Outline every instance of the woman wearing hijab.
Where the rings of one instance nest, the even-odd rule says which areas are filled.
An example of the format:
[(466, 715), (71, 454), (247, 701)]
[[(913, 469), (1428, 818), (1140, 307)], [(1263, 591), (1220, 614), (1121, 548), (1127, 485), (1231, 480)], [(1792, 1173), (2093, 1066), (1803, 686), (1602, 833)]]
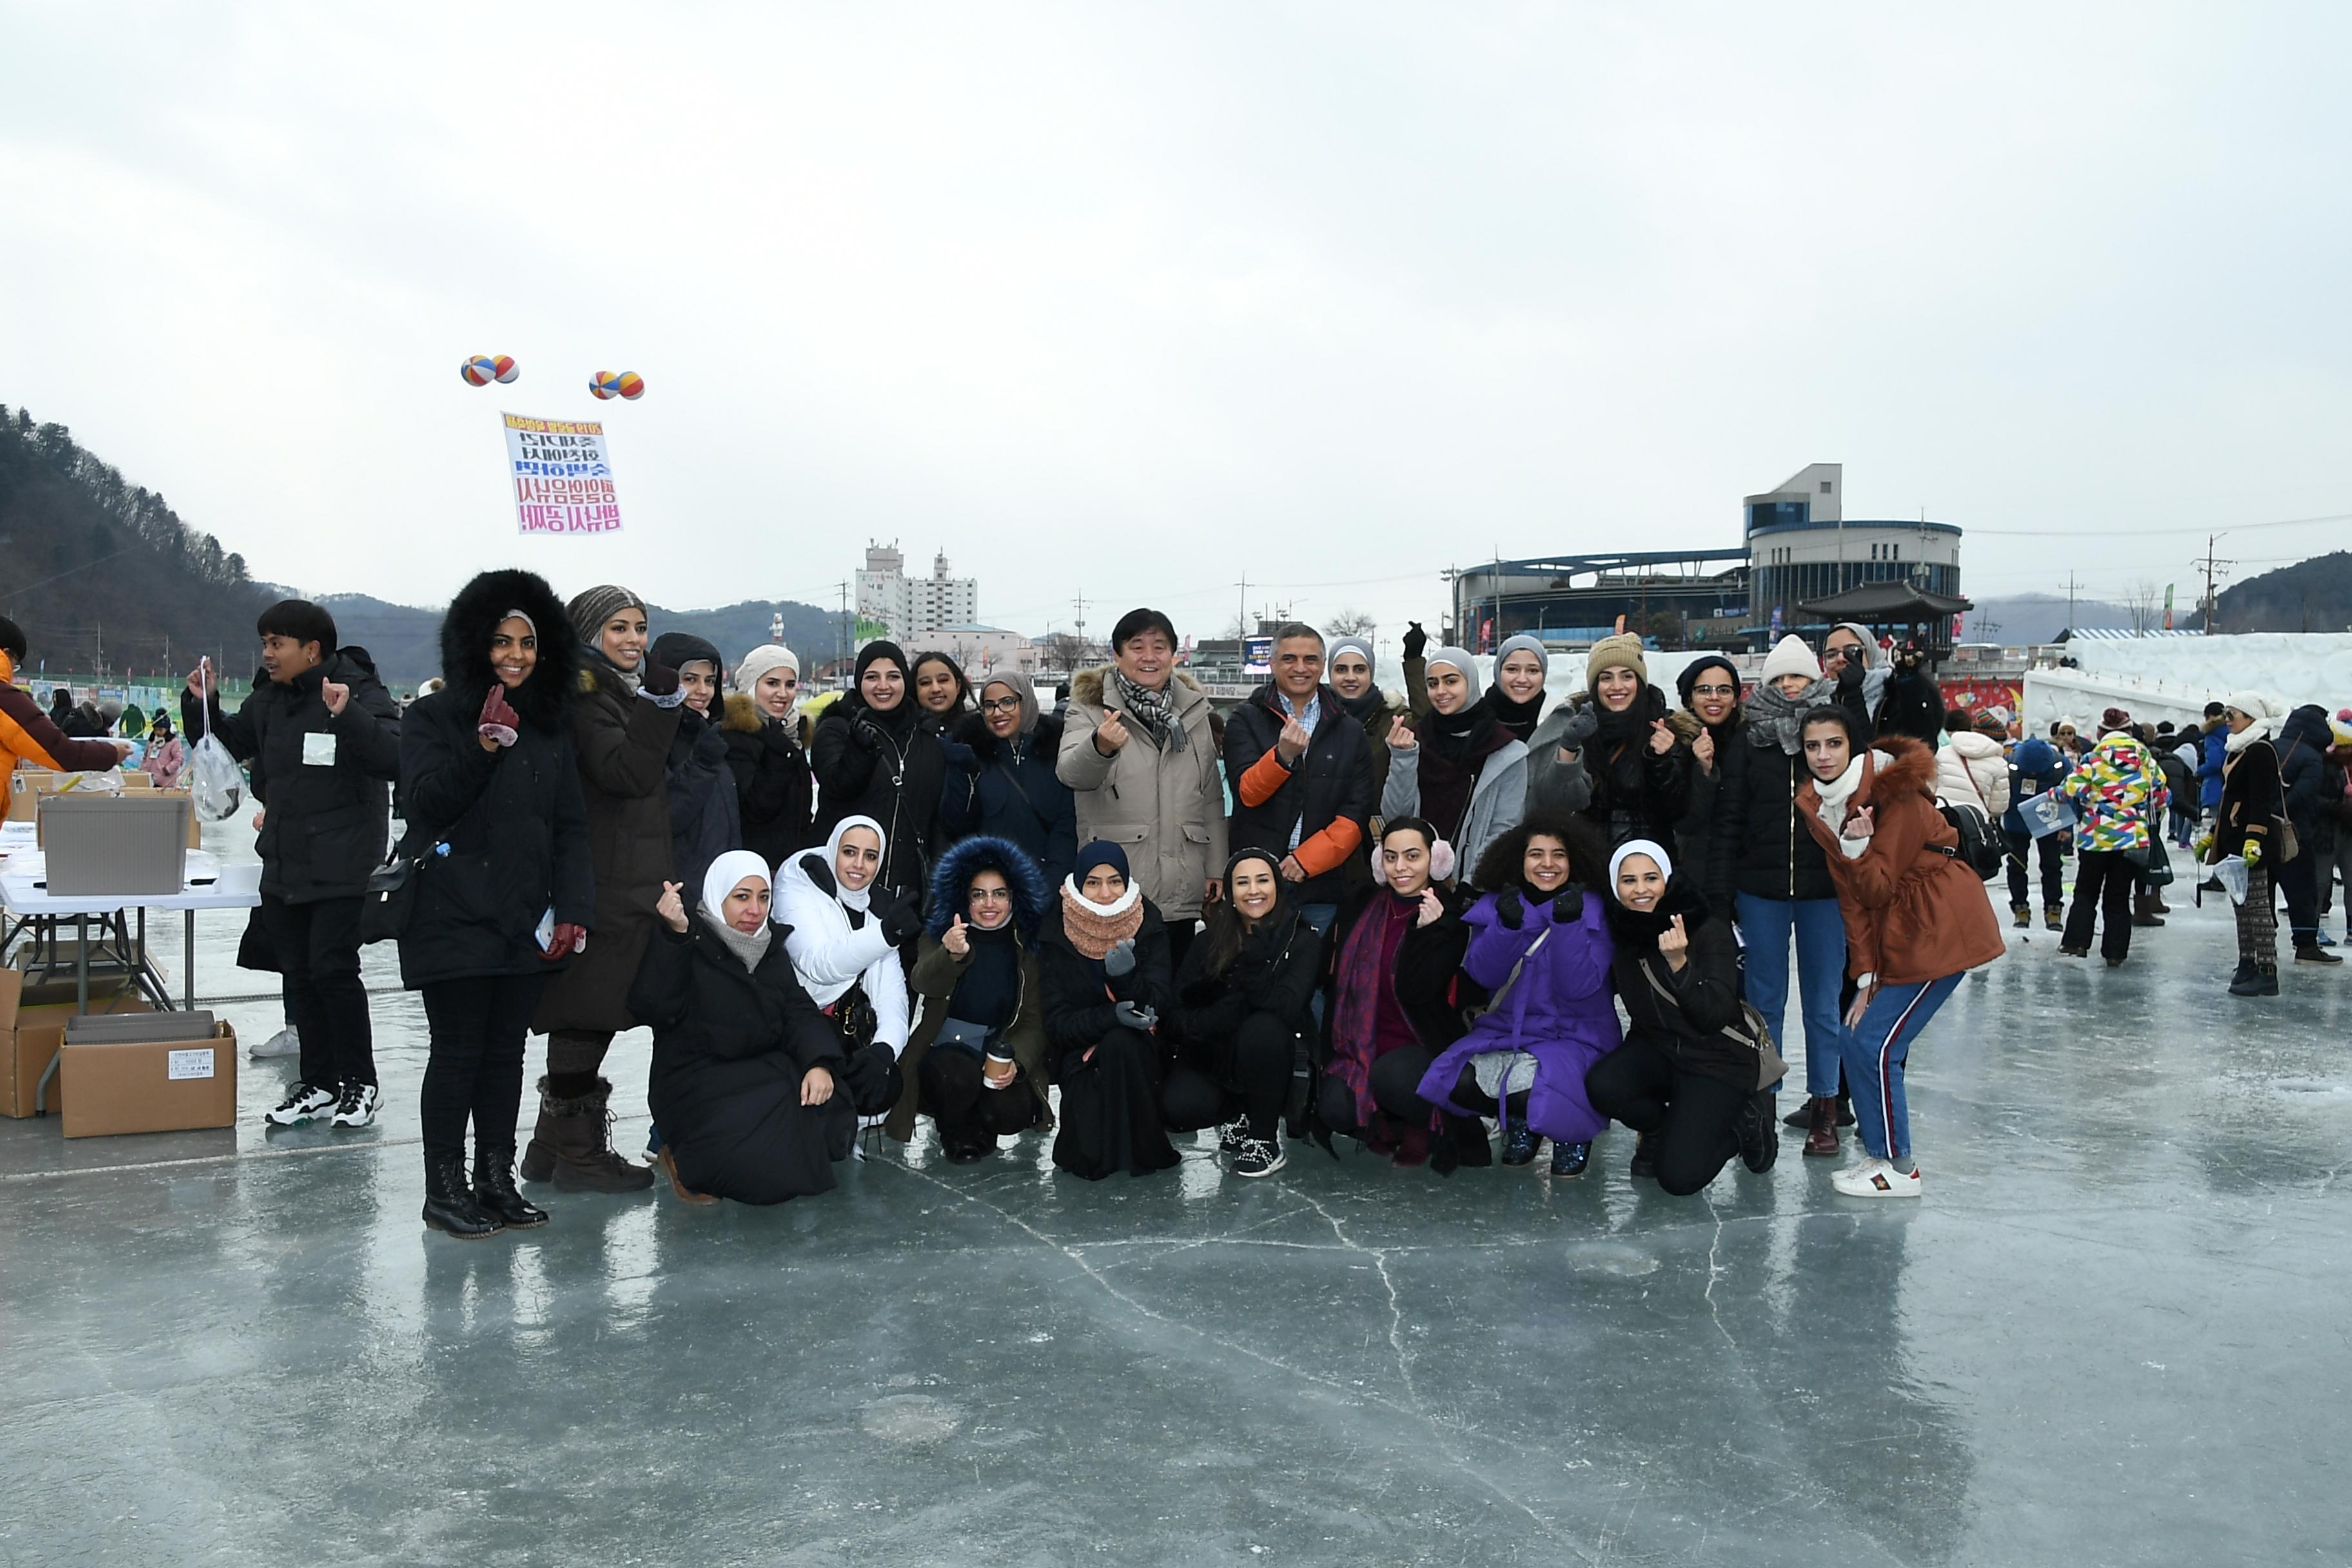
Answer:
[(896, 643), (879, 639), (865, 646), (856, 657), (855, 687), (826, 710), (816, 724), (812, 749), (814, 771), (819, 788), (818, 829), (829, 836), (846, 818), (861, 815), (880, 825), (887, 849), (876, 884), (894, 893), (921, 894), (928, 882), (930, 842), (946, 773), (945, 753), (909, 690), (910, 663)]
[(929, 841), (930, 850), (937, 855), (961, 836), (971, 816), (971, 795), (975, 761), (963, 729), (972, 711), (971, 687), (960, 665), (949, 655), (936, 649), (915, 654), (910, 678), (912, 699), (920, 714), (919, 726), (938, 740), (946, 765)]
[(1613, 982), (1633, 1025), (1623, 1044), (1591, 1066), (1585, 1085), (1595, 1110), (1636, 1130), (1660, 1186), (1672, 1195), (1688, 1195), (1706, 1188), (1735, 1153), (1759, 1174), (1776, 1163), (1779, 1142), (1769, 1087), (1786, 1070), (1738, 1000), (1738, 942), (1725, 922), (1713, 918), (1703, 899), (1660, 844), (1635, 839), (1614, 851), (1609, 872), (1608, 924), (1614, 940)]
[(1515, 1168), (1531, 1163), (1544, 1137), (1553, 1140), (1551, 1174), (1565, 1178), (1581, 1174), (1589, 1161), (1591, 1142), (1609, 1123), (1586, 1098), (1586, 1070), (1621, 1042), (1617, 1016), (1609, 990), (1610, 941), (1598, 886), (1605, 871), (1602, 851), (1589, 826), (1570, 818), (1524, 825), (1495, 842), (1475, 881), (1500, 889), (1479, 898), (1461, 917), (1468, 935), (1461, 972), (1493, 998), (1467, 1032), (1440, 1052), (1423, 1047), (1402, 1048), (1375, 1065), (1371, 1084), (1381, 1107), (1402, 1121), (1426, 1123), (1433, 1109), (1457, 1119), (1495, 1117), (1503, 1129), (1502, 1163)]
[(879, 886), (888, 842), (880, 825), (868, 816), (851, 816), (835, 825), (824, 847), (792, 858), (777, 872), (774, 921), (785, 929), (785, 945), (803, 987), (842, 1037), (849, 1094), (859, 1117), (878, 1117), (901, 1093), (898, 1063), (909, 1037), (909, 1011), (905, 966), (898, 953), (921, 930), (919, 894), (887, 892)]
[(1515, 739), (1526, 743), (1533, 733), (1545, 703), (1549, 654), (1538, 638), (1523, 633), (1507, 638), (1496, 650), (1494, 680), (1481, 700), (1499, 725)]
[(665, 926), (649, 943), (630, 994), (631, 1006), (656, 1032), (649, 1099), (665, 1142), (656, 1160), (680, 1196), (698, 1203), (726, 1199), (767, 1205), (832, 1188), (831, 1160), (847, 1152), (855, 1122), (842, 1082), (847, 1072), (842, 1038), (809, 997), (771, 920), (771, 875), (755, 854), (736, 849), (721, 855), (707, 868), (696, 909), (688, 915), (677, 883), (667, 883), (656, 910)]
[(1082, 846), (1060, 890), (1058, 917), (1045, 928), (1040, 963), (1051, 1070), (1061, 1089), (1060, 1125), (1053, 1153), (1055, 1165), (1088, 1180), (1101, 1179), (1120, 1171), (1138, 1176), (1178, 1163), (1179, 1156), (1168, 1140), (1160, 1100), (1168, 1064), (1157, 1029), (1172, 1006), (1167, 925), (1129, 870), (1126, 854), (1117, 845), (1098, 840)]
[(1385, 822), (1373, 866), (1374, 886), (1342, 907), (1333, 926), (1321, 1074), (1316, 1084), (1317, 1121), (1328, 1131), (1360, 1137), (1373, 1152), (1391, 1155), (1400, 1166), (1431, 1162), (1444, 1174), (1464, 1163), (1479, 1166), (1492, 1162), (1484, 1128), (1474, 1117), (1445, 1115), (1446, 1138), (1432, 1140), (1433, 1115), (1416, 1105), (1412, 1093), (1432, 1060), (1462, 1036), (1467, 1026), (1465, 1009), (1484, 994), (1459, 973), (1469, 932), (1459, 917), (1463, 898), (1444, 885), (1454, 869), (1452, 848), (1420, 817), (1402, 816)]
[(1465, 649), (1448, 646), (1428, 654), (1425, 666), (1430, 710), (1412, 720), (1392, 717), (1387, 741), (1389, 762), (1380, 805), (1384, 821), (1414, 817), (1428, 823), (1434, 837), (1458, 847), (1465, 863), (1475, 867), (1487, 846), (1516, 824), (1523, 813), (1528, 779), (1528, 747), (1512, 735), (1483, 704), (1475, 660)]
[(1636, 837), (1669, 840), (1689, 809), (1691, 753), (1667, 724), (1664, 698), (1647, 680), (1645, 658), (1639, 637), (1622, 634), (1600, 640), (1588, 654), (1588, 690), (1542, 722), (1530, 743), (1529, 800), (1549, 815), (1574, 813), (1592, 823), (1612, 846)]
[(1667, 715), (1668, 727), (1691, 753), (1688, 804), (1675, 830), (1674, 847), (1682, 870), (1698, 887), (1706, 886), (1714, 822), (1729, 753), (1739, 742), (1744, 726), (1739, 670), (1728, 658), (1709, 653), (1691, 662), (1675, 677), (1682, 707)]
[(658, 920), (654, 911), (665, 883), (675, 878), (675, 853), (667, 795), (669, 752), (679, 727), (685, 697), (676, 670), (646, 658), (646, 621), (641, 595), (607, 584), (583, 592), (565, 607), (583, 655), (580, 689), (567, 713), (587, 813), (595, 890), (596, 957), (550, 979), (540, 998), (531, 1028), (548, 1034), (548, 1067), (536, 1128), (520, 1163), (524, 1180), (554, 1182), (559, 1190), (624, 1193), (650, 1187), (653, 1173), (616, 1153), (610, 1142), (612, 1085), (600, 1071), (614, 1035), (638, 1023), (626, 1005), (628, 988)]
[(2278, 754), (2272, 739), (2281, 718), (2280, 704), (2259, 691), (2246, 690), (2231, 694), (2222, 715), (2227, 730), (2220, 803), (2212, 826), (2196, 842), (2200, 859), (2213, 866), (2233, 858), (2242, 861), (2247, 875), (2243, 897), (2235, 899), (2235, 926), (2239, 961), (2228, 989), (2232, 995), (2277, 995), (2276, 899), (2272, 878), (2284, 835), (2284, 801)]
[[(543, 580), (526, 571), (496, 571), (474, 577), (454, 598), (440, 627), (441, 689), (412, 703), (401, 727), (401, 768), (405, 831), (400, 848), (415, 880), (410, 918), (397, 939), (403, 984), (420, 993), (429, 1028), (428, 1058), (420, 1100), (426, 1184), (425, 1224), (456, 1237), (475, 1237), (547, 1223), (547, 1214), (521, 1197), (514, 1183), (515, 1147), (528, 1029), (548, 978), (560, 973), (596, 920), (588, 819), (567, 714), (577, 697), (578, 651), (562, 604)], [(475, 1135), (472, 1182), (464, 1166), (468, 1121)]]
[(1176, 1004), (1170, 1021), (1178, 1053), (1162, 1098), (1169, 1126), (1184, 1131), (1222, 1122), (1219, 1149), (1235, 1175), (1259, 1178), (1282, 1169), (1281, 1126), (1296, 1082), (1302, 1091), (1295, 1112), (1301, 1114), (1314, 1020), (1310, 1005), (1322, 973), (1322, 938), (1288, 895), (1276, 851), (1252, 848), (1237, 851), (1225, 868), (1223, 897), (1210, 908), (1201, 934), (1174, 977)]
[(997, 1150), (997, 1140), (1053, 1121), (1048, 1108), (1044, 990), (1038, 971), (1038, 931), (1048, 910), (1048, 889), (1025, 850), (1006, 839), (977, 835), (962, 838), (941, 855), (934, 872), (929, 925), (910, 973), (913, 989), (923, 999), (922, 1016), (904, 1055), (904, 1085), (885, 1125), (885, 1135), (903, 1143), (911, 1138), (918, 1113), (932, 1118), (945, 1158), (957, 1164), (980, 1160)]
[(1847, 930), (1848, 968), (1857, 994), (1844, 1018), (1844, 1074), (1851, 1087), (1864, 1158), (1832, 1174), (1838, 1193), (1864, 1198), (1919, 1196), (1922, 1181), (1912, 1154), (1903, 1068), (1912, 1045), (1967, 970), (2001, 957), (2006, 946), (1979, 878), (1957, 858), (1958, 836), (1937, 809), (1933, 795), (1934, 758), (1924, 744), (1904, 734), (1883, 733), (1874, 746), (1857, 742), (1851, 716), (1843, 706), (1824, 706), (1804, 718), (1801, 732), (1809, 775), (1797, 798), (1798, 817), (1824, 851)]
[(735, 690), (727, 695), (719, 721), (736, 797), (741, 844), (772, 867), (810, 846), (812, 836), (814, 784), (806, 746), (808, 725), (796, 712), (800, 688), (799, 658), (782, 645), (764, 645), (750, 651), (736, 669)]
[(1806, 1129), (1805, 1155), (1834, 1158), (1840, 1150), (1838, 1129), (1853, 1121), (1841, 1091), (1843, 1031), (1840, 1017), (1846, 954), (1845, 928), (1823, 850), (1799, 821), (1793, 803), (1808, 777), (1800, 729), (1807, 713), (1835, 700), (1836, 689), (1804, 640), (1790, 634), (1773, 647), (1748, 703), (1741, 739), (1716, 754), (1721, 774), (1703, 893), (1715, 919), (1732, 921), (1744, 945), (1744, 1000), (1757, 1009), (1776, 1043), (1788, 1040), (1783, 1026), (1790, 991), (1790, 951), (1793, 942), (1804, 1033), (1805, 1100), (1783, 1124)]
[(985, 671), (979, 684), (979, 711), (962, 721), (958, 737), (963, 743), (961, 757), (950, 752), (950, 766), (964, 771), (970, 787), (961, 792), (950, 789), (940, 812), (950, 839), (974, 833), (1012, 841), (1028, 853), (1050, 889), (1072, 871), (1076, 845), (1075, 796), (1055, 772), (1064, 727), (1058, 716), (1041, 716), (1033, 681), (1017, 669)]
[(677, 670), (685, 700), (668, 756), (667, 795), (677, 879), (683, 888), (699, 887), (703, 874), (718, 856), (740, 846), (740, 831), (737, 790), (727, 763), (727, 744), (717, 721), (723, 713), (719, 695), (725, 671), (715, 646), (691, 634), (669, 632), (654, 640), (650, 653), (651, 662)]

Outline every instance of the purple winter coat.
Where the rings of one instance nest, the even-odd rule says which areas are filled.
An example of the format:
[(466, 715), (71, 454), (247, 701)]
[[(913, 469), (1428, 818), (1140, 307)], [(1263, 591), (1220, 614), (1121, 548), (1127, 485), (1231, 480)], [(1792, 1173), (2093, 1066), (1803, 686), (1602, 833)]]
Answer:
[(1528, 1121), (1536, 1131), (1561, 1142), (1588, 1142), (1607, 1127), (1609, 1119), (1593, 1110), (1585, 1094), (1585, 1072), (1623, 1041), (1609, 981), (1613, 945), (1603, 921), (1603, 894), (1587, 891), (1580, 919), (1555, 924), (1550, 899), (1528, 905), (1518, 931), (1503, 926), (1496, 913), (1497, 894), (1483, 895), (1462, 917), (1472, 931), (1462, 971), (1490, 992), (1502, 987), (1516, 963), (1544, 936), (1507, 995), (1434, 1061), (1418, 1087), (1422, 1098), (1456, 1115), (1471, 1114), (1451, 1101), (1451, 1091), (1474, 1056), (1489, 1051), (1524, 1049), (1535, 1058), (1538, 1070), (1528, 1100)]

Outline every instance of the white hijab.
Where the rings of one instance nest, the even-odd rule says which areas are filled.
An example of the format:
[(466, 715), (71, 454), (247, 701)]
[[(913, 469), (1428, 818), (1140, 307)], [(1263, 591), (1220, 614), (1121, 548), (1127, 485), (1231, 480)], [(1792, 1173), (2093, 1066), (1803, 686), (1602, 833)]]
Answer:
[(751, 969), (756, 969), (765, 953), (773, 933), (766, 922), (751, 932), (740, 931), (728, 923), (724, 912), (725, 901), (735, 888), (748, 879), (758, 879), (763, 886), (773, 887), (771, 869), (757, 853), (740, 849), (728, 851), (716, 858), (706, 872), (701, 889), (700, 916), (710, 929)]
[(1610, 863), (1610, 892), (1620, 903), (1623, 902), (1618, 881), (1620, 870), (1624, 860), (1633, 855), (1643, 855), (1653, 859), (1659, 868), (1662, 877), (1670, 881), (1673, 875), (1673, 862), (1666, 849), (1656, 842), (1646, 839), (1633, 839), (1626, 842), (1612, 853)]
[(847, 830), (862, 827), (873, 833), (877, 842), (877, 877), (880, 869), (879, 857), (887, 850), (887, 837), (881, 825), (869, 816), (852, 816), (844, 818), (834, 829), (822, 852), (823, 865), (834, 887), (834, 896), (845, 908), (863, 912), (870, 907), (871, 881), (863, 889), (853, 890), (842, 885), (837, 871), (838, 855), (842, 840)]

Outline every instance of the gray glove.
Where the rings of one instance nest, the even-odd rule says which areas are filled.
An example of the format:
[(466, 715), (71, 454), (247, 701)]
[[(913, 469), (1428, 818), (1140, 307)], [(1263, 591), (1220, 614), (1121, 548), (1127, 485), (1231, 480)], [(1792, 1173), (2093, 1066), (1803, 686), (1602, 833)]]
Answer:
[(1133, 938), (1126, 938), (1119, 941), (1112, 946), (1103, 960), (1106, 974), (1112, 978), (1124, 977), (1133, 971), (1136, 964), (1135, 943)]
[(1598, 732), (1598, 706), (1587, 704), (1574, 708), (1566, 721), (1559, 740), (1559, 746), (1570, 751), (1580, 751)]
[(1114, 1007), (1115, 1016), (1120, 1023), (1128, 1027), (1142, 1032), (1150, 1032), (1158, 1023), (1158, 1016), (1155, 1010), (1129, 1001), (1119, 1001)]

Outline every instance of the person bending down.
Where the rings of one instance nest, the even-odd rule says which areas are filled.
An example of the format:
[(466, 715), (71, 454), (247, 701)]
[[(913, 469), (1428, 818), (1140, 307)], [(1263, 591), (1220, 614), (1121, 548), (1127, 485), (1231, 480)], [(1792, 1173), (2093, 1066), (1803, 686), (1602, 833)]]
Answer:
[(1615, 942), (1612, 975), (1633, 1025), (1625, 1043), (1592, 1065), (1585, 1085), (1594, 1108), (1640, 1132), (1649, 1163), (1664, 1192), (1684, 1196), (1706, 1188), (1736, 1152), (1757, 1173), (1771, 1168), (1779, 1152), (1770, 1085), (1786, 1071), (1753, 1009), (1741, 1007), (1737, 941), (1728, 923), (1716, 918), (1686, 878), (1676, 877), (1667, 850), (1652, 840), (1635, 839), (1620, 847), (1611, 859), (1608, 922)]
[(1171, 1005), (1168, 930), (1158, 910), (1131, 877), (1126, 855), (1117, 845), (1097, 840), (1079, 848), (1074, 872), (1061, 886), (1059, 918), (1043, 932), (1040, 969), (1045, 1001), (1045, 1030), (1054, 1076), (1061, 1089), (1061, 1122), (1052, 1155), (1056, 1165), (1092, 1181), (1123, 1171), (1137, 1176), (1175, 1165), (1180, 1158), (1167, 1138), (1160, 1100), (1168, 1061), (1156, 1030)]
[(921, 942), (910, 978), (924, 1009), (905, 1054), (906, 1084), (885, 1122), (885, 1135), (902, 1142), (910, 1140), (918, 1113), (932, 1118), (946, 1158), (961, 1164), (994, 1152), (998, 1140), (1054, 1121), (1047, 1106), (1043, 988), (1038, 972), (1037, 932), (1046, 910), (1046, 889), (1034, 859), (1019, 845), (1002, 837), (981, 836), (963, 838), (944, 853), (933, 871), (929, 933)]
[(1292, 1105), (1293, 1084), (1302, 1085), (1312, 1022), (1311, 1001), (1322, 970), (1323, 938), (1288, 895), (1276, 850), (1244, 847), (1224, 868), (1222, 898), (1210, 905), (1202, 935), (1190, 949), (1173, 984), (1177, 1000), (1171, 1024), (1179, 1049), (1162, 1097), (1169, 1126), (1186, 1131), (1223, 1122), (1218, 1148), (1236, 1175), (1253, 1178), (1275, 1173), (1286, 1163), (1279, 1142), (1286, 1109), (1303, 1114), (1304, 1094)]
[(656, 910), (661, 925), (647, 944), (626, 1005), (656, 1032), (648, 1099), (665, 1141), (656, 1159), (682, 1195), (768, 1205), (833, 1188), (832, 1160), (847, 1154), (856, 1118), (839, 1081), (845, 1068), (843, 1041), (801, 984), (784, 942), (770, 922), (771, 880), (767, 867), (751, 852), (738, 850), (718, 856), (706, 874), (695, 914), (688, 916), (677, 882), (666, 883)]

